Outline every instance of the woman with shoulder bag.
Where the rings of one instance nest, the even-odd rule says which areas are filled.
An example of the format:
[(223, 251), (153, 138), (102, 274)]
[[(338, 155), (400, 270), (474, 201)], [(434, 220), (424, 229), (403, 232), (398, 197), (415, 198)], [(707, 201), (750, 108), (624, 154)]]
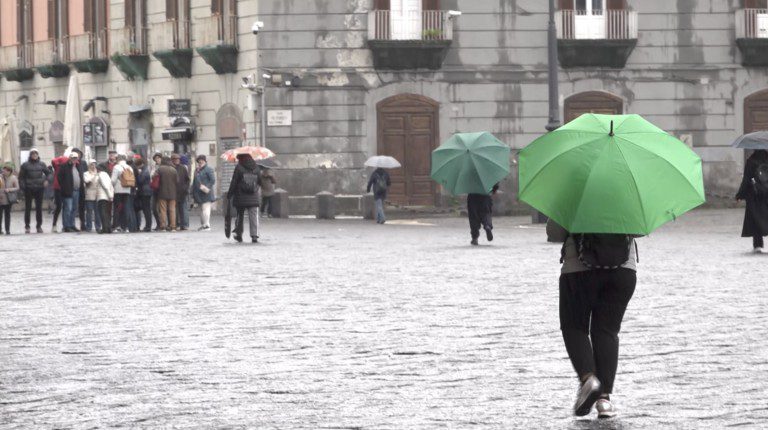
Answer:
[[(18, 192), (20, 189), (17, 177), (13, 173), (13, 169), (9, 164), (2, 167), (2, 173), (0, 176), (0, 221), (4, 221), (4, 230), (6, 235), (10, 235), (10, 224), (11, 208), (13, 204), (17, 203), (18, 197)], [(0, 235), (4, 231), (2, 230), (3, 222), (0, 222)]]

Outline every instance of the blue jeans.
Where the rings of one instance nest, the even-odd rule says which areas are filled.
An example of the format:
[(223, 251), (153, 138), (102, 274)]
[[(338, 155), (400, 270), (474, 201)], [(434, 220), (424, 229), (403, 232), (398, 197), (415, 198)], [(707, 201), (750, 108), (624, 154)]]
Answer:
[(135, 209), (134, 205), (134, 201), (135, 197), (131, 194), (128, 194), (126, 201), (125, 207), (124, 211), (125, 211), (124, 215), (126, 220), (126, 225), (127, 229), (131, 232), (137, 231), (137, 222)]
[(384, 212), (384, 199), (382, 198), (376, 198), (375, 200), (376, 218), (377, 223), (384, 223), (386, 220)]
[(95, 223), (96, 230), (99, 231), (101, 230), (101, 221), (100, 217), (98, 213), (97, 205), (97, 201), (85, 201), (85, 226), (87, 231), (91, 231)]
[(78, 210), (79, 198), (79, 190), (74, 190), (71, 197), (63, 197), (63, 224), (64, 228), (75, 228), (75, 218)]
[(188, 201), (186, 197), (181, 200), (176, 202), (177, 208), (176, 206), (177, 224), (179, 228), (189, 228), (189, 212)]

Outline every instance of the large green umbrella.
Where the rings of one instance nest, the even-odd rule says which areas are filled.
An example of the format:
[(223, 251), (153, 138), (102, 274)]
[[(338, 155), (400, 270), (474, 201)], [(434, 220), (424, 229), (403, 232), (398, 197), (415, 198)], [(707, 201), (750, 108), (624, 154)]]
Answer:
[(484, 194), (489, 194), (493, 186), (509, 174), (510, 148), (488, 132), (478, 132), (476, 133), (457, 133), (432, 152), (432, 162), (431, 177), (454, 195), (471, 193)]
[(585, 114), (565, 125), (539, 138), (519, 153), (519, 198), (551, 218), (572, 233), (620, 233), (646, 235), (665, 223), (698, 206), (705, 201), (701, 161), (695, 153), (680, 141), (637, 115), (611, 115)]

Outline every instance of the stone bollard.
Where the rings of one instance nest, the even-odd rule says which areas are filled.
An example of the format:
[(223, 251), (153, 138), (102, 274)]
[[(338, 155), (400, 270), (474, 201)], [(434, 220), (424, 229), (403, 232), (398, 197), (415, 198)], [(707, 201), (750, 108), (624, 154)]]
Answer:
[(289, 218), (289, 194), (285, 189), (277, 188), (274, 195), (272, 197), (270, 211), (270, 215), (275, 218)]
[(316, 219), (335, 219), (336, 209), (336, 200), (335, 195), (326, 191), (315, 194), (316, 202)]
[(361, 199), (361, 207), (362, 215), (364, 219), (369, 220), (375, 219), (375, 201), (373, 193), (369, 193), (363, 195)]

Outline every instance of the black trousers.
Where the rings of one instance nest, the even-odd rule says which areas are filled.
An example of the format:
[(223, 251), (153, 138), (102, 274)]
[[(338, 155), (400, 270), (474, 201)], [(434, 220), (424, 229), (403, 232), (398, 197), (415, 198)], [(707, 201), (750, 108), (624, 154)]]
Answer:
[(260, 209), (262, 215), (267, 214), (267, 215), (271, 215), (272, 209), (272, 196), (262, 196), (262, 203)]
[(60, 213), (61, 214), (63, 203), (63, 199), (60, 190), (54, 190), (54, 208), (52, 225), (55, 227), (57, 224)]
[(112, 231), (111, 223), (112, 219), (111, 215), (112, 203), (106, 200), (99, 200), (97, 204), (98, 210), (98, 216), (100, 217), (102, 229), (101, 232), (104, 233), (111, 233)]
[(36, 227), (38, 228), (42, 227), (42, 222), (43, 218), (42, 211), (42, 204), (44, 193), (44, 189), (25, 190), (24, 194), (25, 196), (25, 210), (24, 219), (26, 228), (30, 227), (31, 208), (33, 200), (35, 204), (36, 218)]
[(124, 230), (128, 230), (128, 221), (127, 210), (133, 210), (133, 208), (128, 208), (127, 206), (129, 194), (121, 193), (122, 194), (115, 193), (113, 203), (113, 218), (112, 227), (113, 229), (118, 227)]
[[(3, 224), (2, 221), (4, 220), (4, 226), (5, 232), (10, 232), (11, 210), (12, 205), (8, 204), (9, 205), (4, 205), (0, 206), (0, 224)], [(0, 230), (0, 234), (1, 232), (4, 230)]]
[(481, 227), (486, 230), (492, 230), (492, 205), (493, 205), (491, 196), (478, 194), (469, 194), (467, 197), (467, 209), (472, 239), (477, 239), (479, 236)]
[(136, 227), (139, 231), (141, 224), (141, 217), (143, 213), (145, 225), (144, 230), (151, 230), (153, 213), (152, 202), (152, 196), (137, 196), (135, 197), (136, 201), (135, 205), (136, 221)]
[(613, 270), (594, 270), (560, 275), (560, 325), (567, 352), (578, 377), (583, 379), (587, 374), (594, 374), (602, 384), (603, 392), (609, 395), (612, 391), (618, 363), (619, 345), (618, 335), (626, 308), (634, 292), (636, 283), (636, 272), (629, 269), (617, 269)]
[(763, 248), (764, 246), (764, 241), (762, 236), (756, 235), (758, 236), (753, 236), (753, 247), (756, 248)]
[(78, 216), (80, 220), (80, 229), (85, 231), (85, 191), (82, 187), (79, 194), (78, 211)]

